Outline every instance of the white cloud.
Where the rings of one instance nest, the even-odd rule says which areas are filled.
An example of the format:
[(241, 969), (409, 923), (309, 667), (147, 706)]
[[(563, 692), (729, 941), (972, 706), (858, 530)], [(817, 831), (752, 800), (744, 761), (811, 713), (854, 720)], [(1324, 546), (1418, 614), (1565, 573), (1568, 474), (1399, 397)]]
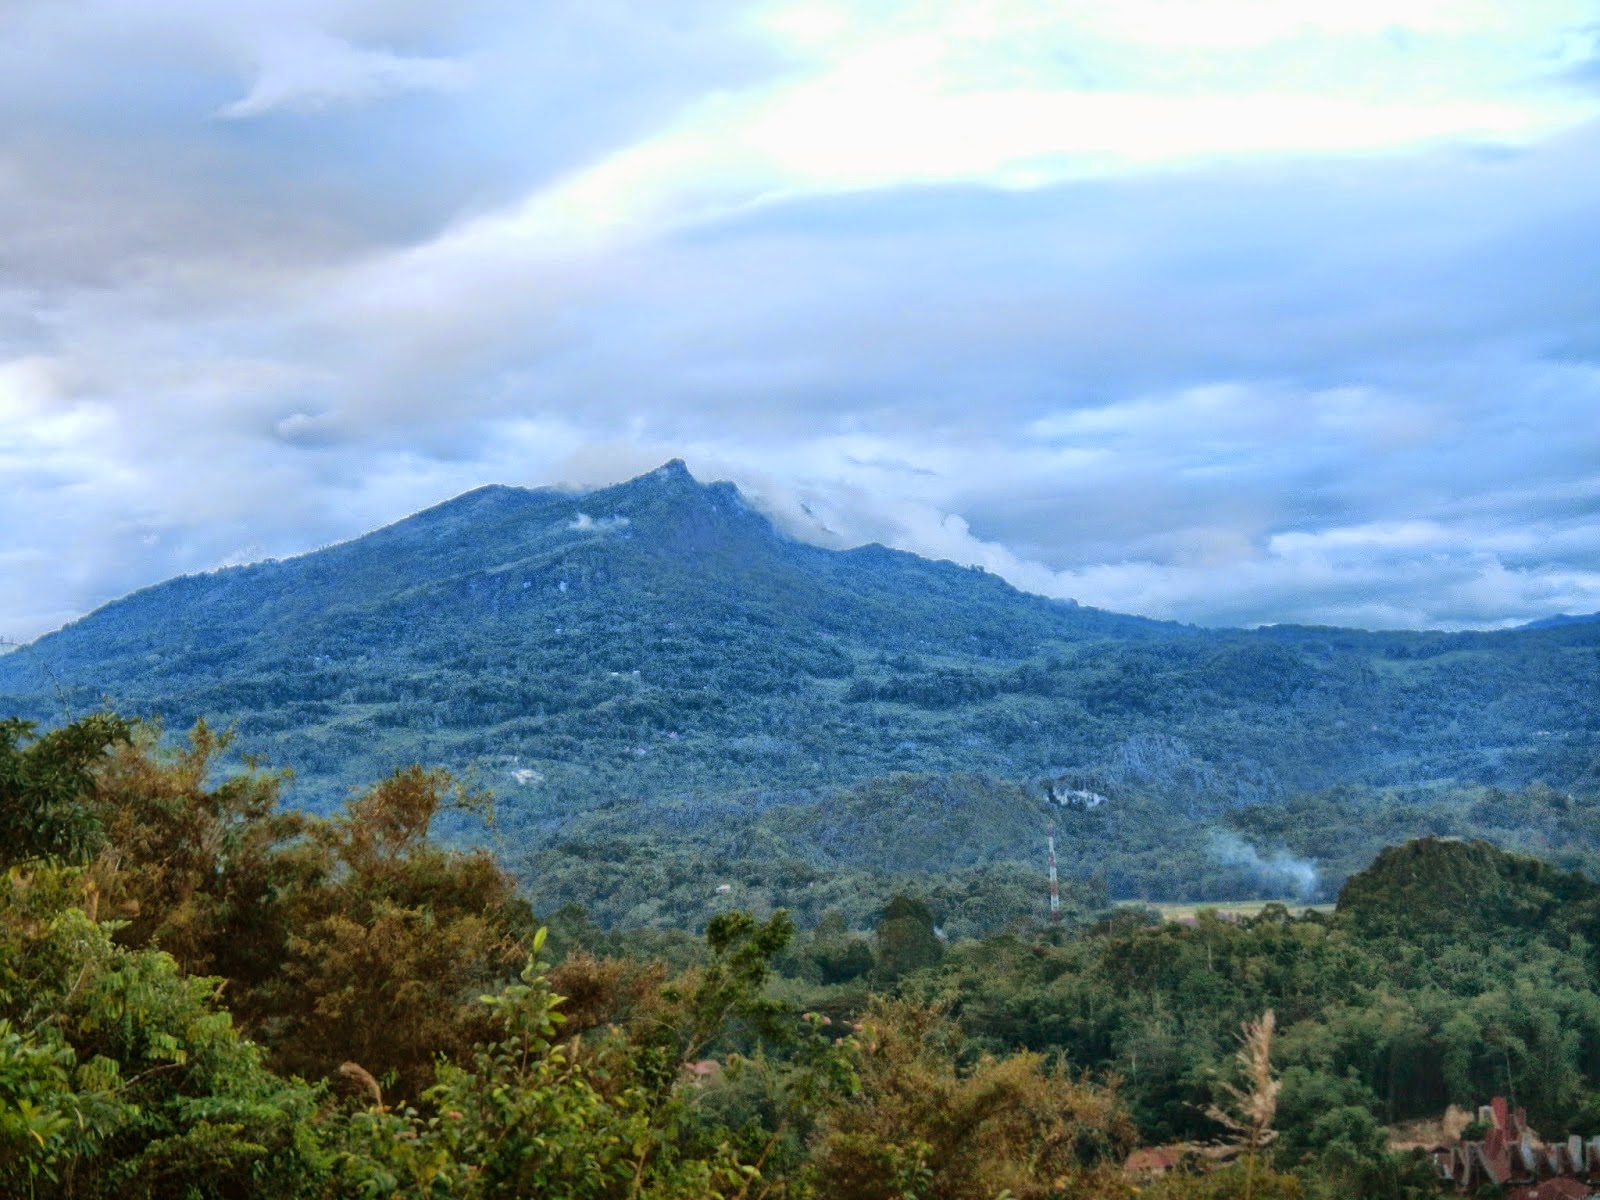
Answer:
[[(561, 12), (374, 1), (90, 3), (30, 6), (31, 35), (1, 49), (0, 252), (0, 550), (8, 564), (51, 563), (0, 605), (1, 633), (254, 548), (278, 556), (361, 531), (480, 483), (613, 482), (681, 453), (702, 477), (732, 476), (791, 524), (840, 545), (871, 539), (984, 566), (1025, 587), (1117, 608), (1210, 621), (1341, 619), (1383, 624), (1495, 622), (1588, 604), (1596, 562), (1593, 463), (1600, 460), (1591, 229), (1600, 169), (1594, 135), (1551, 136), (1600, 104), (1557, 80), (1582, 3), (1021, 2), (730, 7), (690, 1)], [(220, 110), (235, 119), (328, 108), (328, 120), (206, 120)], [(372, 103), (417, 92), (451, 92), (448, 102)]]
[[(921, 555), (981, 566), (1021, 589), (1111, 610), (1207, 624), (1253, 625), (1277, 622), (1335, 623), (1374, 628), (1456, 628), (1514, 624), (1544, 613), (1600, 611), (1600, 569), (1509, 568), (1491, 551), (1476, 545), (1472, 529), (1447, 531), (1422, 521), (1392, 528), (1280, 533), (1252, 547), (1233, 529), (1185, 530), (1167, 561), (1104, 562), (1058, 571), (974, 535), (966, 519), (923, 504), (879, 504), (868, 518), (857, 508), (849, 515), (856, 529), (875, 519), (874, 539)], [(848, 544), (864, 539), (858, 535), (828, 539)]]
[[(1024, 188), (1229, 157), (1397, 151), (1453, 140), (1523, 145), (1580, 123), (1600, 105), (1561, 88), (1529, 88), (1525, 77), (1545, 63), (1578, 15), (1578, 5), (1556, 1), (1511, 20), (1483, 5), (1457, 3), (1363, 4), (1333, 12), (1321, 4), (1259, 4), (1244, 0), (1152, 0), (1136, 6), (1008, 4), (975, 19), (971, 5), (885, 6), (890, 19), (873, 20), (854, 7), (807, 5), (768, 9), (759, 27), (804, 65), (777, 78), (707, 95), (658, 131), (537, 188), (513, 205), (453, 226), (428, 245), (404, 253), (405, 269), (431, 281), (466, 263), (536, 264), (643, 238), (795, 196), (952, 181)], [(1321, 34), (1345, 38), (1281, 79), (1270, 55), (1216, 69), (1205, 53), (1261, 46)], [(1063, 65), (1018, 76), (1017, 63), (1055, 52)], [(1399, 31), (1437, 40), (1402, 55), (1391, 48)], [(1154, 68), (1128, 49), (1153, 44), (1161, 49)], [(1171, 57), (1169, 50), (1198, 40), (1200, 53)], [(1428, 68), (1433, 60), (1457, 60), (1454, 71)], [(1085, 85), (1080, 58), (1098, 78)]]
[(401, 55), (382, 48), (361, 47), (319, 31), (309, 30), (277, 34), (256, 48), (258, 63), (256, 76), (248, 94), (218, 110), (217, 115), (227, 119), (256, 118), (273, 111), (317, 111), (342, 104), (360, 104), (411, 91), (451, 91), (467, 86), (472, 76), (467, 64), (451, 59)]
[(863, 186), (915, 179), (988, 178), (1008, 183), (1037, 183), (1135, 166), (1230, 154), (1387, 148), (1450, 137), (1529, 138), (1578, 119), (1593, 106), (1530, 91), (1524, 77), (1588, 17), (1575, 0), (1517, 7), (1455, 2), (1323, 4), (1232, 0), (1136, 0), (1117, 4), (1026, 0), (976, 7), (957, 3), (874, 8), (809, 4), (778, 7), (767, 19), (774, 38), (793, 47), (812, 70), (772, 89), (752, 109), (746, 126), (730, 138), (748, 158), (780, 167), (796, 186)]
[(0, 361), (0, 428), (43, 413), (46, 408), (60, 393), (60, 364), (44, 356), (30, 355), (8, 361)]

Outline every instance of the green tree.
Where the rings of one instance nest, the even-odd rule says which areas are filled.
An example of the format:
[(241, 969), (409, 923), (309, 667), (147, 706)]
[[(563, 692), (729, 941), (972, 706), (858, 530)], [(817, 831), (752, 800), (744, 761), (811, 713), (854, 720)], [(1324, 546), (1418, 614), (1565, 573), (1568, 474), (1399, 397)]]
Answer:
[[(720, 916), (708, 933), (709, 965), (662, 989), (656, 1002), (625, 1029), (562, 1040), (563, 998), (551, 990), (547, 964), (530, 957), (519, 981), (483, 998), (492, 1036), (459, 1063), (445, 1063), (426, 1097), (428, 1114), (372, 1107), (352, 1117), (348, 1143), (335, 1168), (340, 1187), (351, 1194), (496, 1200), (543, 1196), (590, 1200), (695, 1200), (772, 1193), (762, 1170), (779, 1135), (777, 1130), (751, 1141), (707, 1119), (698, 1075), (685, 1070), (685, 1060), (735, 1032), (729, 1021), (765, 1028), (779, 1014), (762, 992), (771, 958), (781, 951), (792, 932), (784, 915), (760, 924), (743, 912)], [(813, 1036), (812, 1050), (784, 1085), (788, 1095), (818, 1102), (851, 1082), (842, 1055)], [(532, 941), (535, 956), (544, 944), (543, 930)], [(755, 1059), (741, 1069), (759, 1071), (765, 1064)]]
[(118, 947), (108, 926), (93, 920), (94, 886), (81, 870), (42, 866), (10, 869), (0, 889), (0, 1195), (88, 1199), (192, 1197), (196, 1200), (287, 1200), (315, 1195), (326, 1159), (310, 1122), (318, 1094), (304, 1084), (279, 1079), (266, 1070), (262, 1049), (241, 1038), (217, 1003), (218, 979), (184, 975), (166, 953)]
[(14, 718), (0, 720), (0, 826), (6, 833), (0, 841), (0, 869), (35, 859), (50, 858), (73, 863), (83, 863), (101, 847), (104, 837), (99, 811), (92, 801), (95, 773), (115, 745), (126, 741), (131, 733), (126, 722), (110, 714), (95, 714), (39, 736), (33, 723)]
[(860, 1094), (831, 1112), (814, 1151), (808, 1178), (821, 1196), (847, 1196), (860, 1200), (984, 1200), (1004, 1194), (1022, 1200), (1042, 1200), (1046, 1197), (1124, 1197), (1127, 1192), (1120, 1165), (1134, 1143), (1134, 1130), (1112, 1091), (1073, 1078), (1064, 1068), (1027, 1053), (965, 1063), (961, 1032), (942, 1009), (913, 1002), (878, 1000), (863, 1018), (859, 1042)]
[(932, 913), (922, 901), (903, 895), (898, 895), (891, 899), (875, 929), (877, 949), (877, 977), (888, 983), (916, 970), (938, 965), (944, 954), (944, 947), (936, 934)]

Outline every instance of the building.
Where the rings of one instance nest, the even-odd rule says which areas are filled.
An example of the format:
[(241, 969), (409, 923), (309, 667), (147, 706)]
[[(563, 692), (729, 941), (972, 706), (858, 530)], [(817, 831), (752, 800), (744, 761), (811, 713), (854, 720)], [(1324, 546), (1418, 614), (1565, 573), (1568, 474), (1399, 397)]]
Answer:
[(1587, 1140), (1575, 1135), (1562, 1142), (1547, 1144), (1528, 1126), (1524, 1108), (1511, 1109), (1504, 1097), (1496, 1096), (1490, 1104), (1479, 1109), (1478, 1124), (1487, 1128), (1480, 1139), (1458, 1139), (1454, 1144), (1435, 1146), (1430, 1153), (1442, 1180), (1453, 1183), (1458, 1191), (1468, 1193), (1490, 1186), (1504, 1189), (1509, 1200), (1575, 1200), (1600, 1195), (1600, 1135)]

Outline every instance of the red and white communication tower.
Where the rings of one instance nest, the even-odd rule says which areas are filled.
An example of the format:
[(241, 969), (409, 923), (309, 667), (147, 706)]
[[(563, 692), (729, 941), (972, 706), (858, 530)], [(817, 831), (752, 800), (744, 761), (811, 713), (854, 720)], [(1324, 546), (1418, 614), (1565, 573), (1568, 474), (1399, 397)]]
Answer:
[(1053, 833), (1053, 825), (1047, 827), (1048, 864), (1049, 870), (1049, 897), (1050, 919), (1053, 923), (1061, 920), (1057, 867)]

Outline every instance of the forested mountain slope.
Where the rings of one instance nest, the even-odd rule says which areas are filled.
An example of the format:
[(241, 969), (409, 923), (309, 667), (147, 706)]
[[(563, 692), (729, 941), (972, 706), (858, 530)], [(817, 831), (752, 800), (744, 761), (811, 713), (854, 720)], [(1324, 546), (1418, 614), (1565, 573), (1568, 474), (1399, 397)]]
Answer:
[(700, 485), (677, 461), (628, 483), (590, 493), (484, 487), (351, 542), (302, 556), (172, 580), (122, 599), (0, 660), (0, 709), (51, 721), (110, 702), (123, 714), (160, 715), (174, 728), (201, 716), (238, 723), (241, 744), (297, 771), (294, 800), (324, 808), (352, 785), (412, 760), (470, 769), (525, 821), (553, 821), (603, 800), (701, 797), (738, 790), (771, 800), (821, 792), (899, 771), (980, 772), (1026, 784), (1057, 776), (1078, 787), (1143, 796), (1195, 818), (1338, 784), (1476, 783), (1567, 787), (1594, 775), (1600, 714), (1600, 624), (1583, 623), (1491, 634), (1375, 633), (1319, 628), (1212, 631), (1122, 616), (1019, 592), (992, 575), (875, 546), (836, 552), (785, 538), (729, 484)]

